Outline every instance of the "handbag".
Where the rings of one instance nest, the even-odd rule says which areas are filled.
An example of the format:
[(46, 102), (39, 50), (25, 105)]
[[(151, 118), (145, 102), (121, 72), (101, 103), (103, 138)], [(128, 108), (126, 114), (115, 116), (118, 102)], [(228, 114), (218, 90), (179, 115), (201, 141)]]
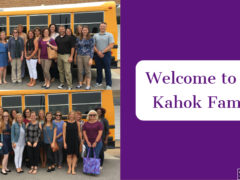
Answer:
[[(89, 148), (89, 150), (87, 156), (88, 157), (83, 158), (83, 173), (88, 174), (99, 175), (100, 173), (100, 160), (101, 159), (97, 158), (96, 157), (95, 149), (93, 148)], [(91, 149), (93, 149), (94, 155), (94, 157), (93, 158), (89, 158), (89, 156)]]
[[(0, 147), (0, 155), (3, 155), (3, 147), (4, 146)], [(1, 143), (3, 143), (3, 134), (1, 134)]]
[[(57, 59), (57, 51), (53, 49), (49, 46), (47, 47), (48, 59)], [(50, 44), (50, 39), (49, 42)]]
[[(55, 152), (59, 150), (59, 146), (58, 146), (57, 142), (55, 142), (53, 148), (50, 143), (50, 145), (53, 152)], [(49, 137), (47, 131), (45, 130), (47, 137), (48, 141), (51, 142)]]

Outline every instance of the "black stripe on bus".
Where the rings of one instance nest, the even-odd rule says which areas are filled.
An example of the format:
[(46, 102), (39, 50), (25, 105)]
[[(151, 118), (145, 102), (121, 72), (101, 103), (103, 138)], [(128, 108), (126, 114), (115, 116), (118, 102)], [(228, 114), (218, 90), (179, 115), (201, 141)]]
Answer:
[(115, 129), (115, 125), (109, 125), (109, 129)]

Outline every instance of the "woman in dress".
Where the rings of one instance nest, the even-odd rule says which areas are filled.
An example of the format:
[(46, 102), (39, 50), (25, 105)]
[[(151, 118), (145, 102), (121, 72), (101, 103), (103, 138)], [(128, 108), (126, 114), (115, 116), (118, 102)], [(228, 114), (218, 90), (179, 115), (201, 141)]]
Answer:
[(90, 35), (88, 26), (83, 26), (82, 35), (81, 33), (80, 38), (77, 38), (76, 48), (77, 50), (77, 58), (74, 59), (75, 63), (76, 65), (77, 63), (78, 71), (78, 75), (79, 83), (76, 88), (80, 89), (83, 85), (83, 80), (84, 80), (83, 76), (83, 72), (85, 72), (86, 84), (86, 90), (90, 90), (92, 88), (90, 87), (91, 81), (91, 67), (93, 59), (94, 51), (94, 40)]
[(64, 121), (62, 119), (62, 115), (60, 111), (56, 111), (55, 116), (55, 120), (53, 121), (57, 128), (56, 141), (58, 145), (59, 149), (59, 150), (55, 152), (55, 162), (59, 169), (63, 168), (62, 167), (63, 155), (63, 127)]
[(27, 147), (28, 157), (30, 161), (30, 164), (31, 168), (28, 173), (31, 174), (35, 174), (37, 173), (37, 169), (39, 160), (40, 153), (39, 152), (39, 141), (41, 134), (41, 129), (42, 129), (41, 125), (37, 120), (36, 112), (32, 111), (31, 112), (31, 122), (29, 123), (28, 124), (26, 128), (26, 137)]
[(1, 127), (0, 125), (1, 133), (3, 136), (3, 154), (4, 154), (2, 162), (2, 169), (1, 173), (4, 175), (5, 175), (9, 174), (7, 173), (12, 171), (7, 168), (8, 164), (8, 160), (9, 154), (12, 150), (11, 141), (11, 122), (9, 113), (6, 111), (4, 111), (3, 114), (3, 120), (1, 122)]
[(52, 148), (56, 142), (56, 136), (57, 128), (55, 124), (53, 122), (52, 117), (52, 113), (48, 112), (46, 114), (45, 122), (43, 126), (44, 144), (44, 148), (47, 155), (47, 159), (48, 167), (47, 172), (50, 172), (55, 170), (55, 165), (54, 154)]
[(6, 78), (7, 71), (8, 59), (8, 44), (6, 40), (6, 34), (3, 30), (0, 34), (0, 84), (2, 84), (2, 81), (5, 85), (7, 83)]
[[(86, 150), (87, 154), (91, 147), (95, 149), (96, 158), (99, 158), (100, 152), (102, 148), (103, 145), (102, 140), (103, 127), (102, 123), (98, 121), (98, 116), (96, 111), (92, 110), (88, 113), (87, 118), (88, 121), (84, 123), (83, 128), (83, 134), (85, 142)], [(91, 151), (90, 156), (93, 156), (93, 151)]]
[(14, 160), (16, 168), (17, 173), (23, 173), (22, 167), (22, 163), (23, 153), (25, 145), (25, 125), (23, 122), (23, 117), (21, 113), (18, 113), (16, 116), (16, 123), (13, 124), (11, 130), (11, 135), (12, 147), (14, 151), (15, 157), (14, 155)]
[(37, 64), (38, 46), (38, 41), (35, 37), (34, 31), (32, 30), (28, 31), (27, 40), (25, 48), (25, 56), (29, 73), (30, 79), (29, 83), (27, 85), (31, 87), (35, 86), (36, 85), (37, 73)]
[(68, 169), (67, 173), (70, 174), (75, 175), (76, 173), (75, 169), (77, 161), (77, 158), (79, 154), (79, 147), (81, 139), (80, 138), (82, 135), (81, 136), (80, 123), (75, 121), (75, 114), (73, 111), (68, 113), (68, 120), (63, 126), (63, 135), (64, 149), (66, 149), (67, 155), (67, 159)]

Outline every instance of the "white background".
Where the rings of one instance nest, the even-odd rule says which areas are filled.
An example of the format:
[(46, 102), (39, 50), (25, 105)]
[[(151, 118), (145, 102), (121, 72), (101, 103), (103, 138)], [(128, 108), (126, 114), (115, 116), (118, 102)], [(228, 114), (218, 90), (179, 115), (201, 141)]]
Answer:
[[(199, 61), (195, 60), (191, 61), (167, 61), (161, 60), (157, 61), (143, 60), (136, 65), (136, 115), (139, 119), (144, 121), (172, 120), (224, 120), (228, 121), (233, 120), (240, 120), (240, 108), (218, 108), (218, 101), (212, 109), (208, 108), (209, 101), (208, 96), (218, 96), (218, 100), (240, 100), (240, 61), (234, 61), (228, 60), (222, 61)], [(209, 76), (213, 75), (216, 77), (215, 84), (200, 85), (188, 84), (181, 85), (173, 84), (163, 84), (161, 79), (157, 85), (154, 81), (151, 85), (145, 72), (154, 72), (158, 75), (159, 72), (163, 72), (161, 78), (165, 75), (171, 76), (171, 71), (175, 71), (175, 75), (200, 75)], [(154, 103), (153, 96), (164, 96), (165, 100), (169, 99), (173, 100), (173, 95), (178, 95), (178, 98), (183, 100), (192, 99), (192, 95), (197, 95), (197, 99), (201, 99), (201, 109), (174, 108), (170, 109), (164, 108), (153, 108)], [(222, 76), (223, 72), (227, 75), (232, 75), (236, 76), (237, 80), (236, 84), (222, 84)], [(165, 102), (161, 100), (162, 104)]]

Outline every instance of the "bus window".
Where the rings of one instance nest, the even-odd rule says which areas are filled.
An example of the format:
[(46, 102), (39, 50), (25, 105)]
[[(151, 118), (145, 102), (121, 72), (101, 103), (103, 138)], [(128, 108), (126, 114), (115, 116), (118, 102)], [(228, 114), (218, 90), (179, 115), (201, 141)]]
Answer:
[(35, 95), (25, 95), (25, 108), (28, 108), (36, 112), (37, 112), (41, 109), (43, 109), (45, 112), (45, 96), (40, 94), (39, 95), (37, 94)]
[(18, 112), (22, 112), (22, 100), (21, 96), (2, 96), (2, 106), (4, 109), (5, 110), (9, 111), (9, 112), (14, 109), (18, 111)]
[(49, 111), (52, 112), (56, 112), (58, 110), (62, 112), (62, 114), (68, 114), (69, 110), (69, 98), (68, 94), (49, 94), (48, 97), (48, 103)]
[(7, 32), (6, 31), (6, 17), (0, 17), (0, 32), (3, 31)]
[(13, 29), (16, 28), (17, 28), (18, 24), (22, 24), (24, 28), (23, 31), (24, 32), (26, 33), (26, 16), (10, 16), (10, 33), (12, 33)]
[(97, 33), (98, 31), (98, 30), (100, 23), (104, 21), (104, 12), (85, 12), (83, 13), (75, 13), (74, 16), (74, 29), (76, 29), (78, 24), (87, 25), (89, 27), (90, 33)]
[(101, 107), (101, 92), (90, 92), (88, 93), (73, 93), (72, 96), (72, 109), (74, 110), (78, 110), (85, 114), (87, 114), (89, 110), (94, 109), (100, 107)]
[(52, 14), (51, 17), (51, 22), (52, 24), (56, 24), (57, 26), (62, 25), (63, 25), (67, 28), (70, 28), (70, 14)]
[(48, 27), (48, 15), (30, 15), (30, 29), (32, 30), (36, 28), (37, 27), (39, 27), (41, 29)]

